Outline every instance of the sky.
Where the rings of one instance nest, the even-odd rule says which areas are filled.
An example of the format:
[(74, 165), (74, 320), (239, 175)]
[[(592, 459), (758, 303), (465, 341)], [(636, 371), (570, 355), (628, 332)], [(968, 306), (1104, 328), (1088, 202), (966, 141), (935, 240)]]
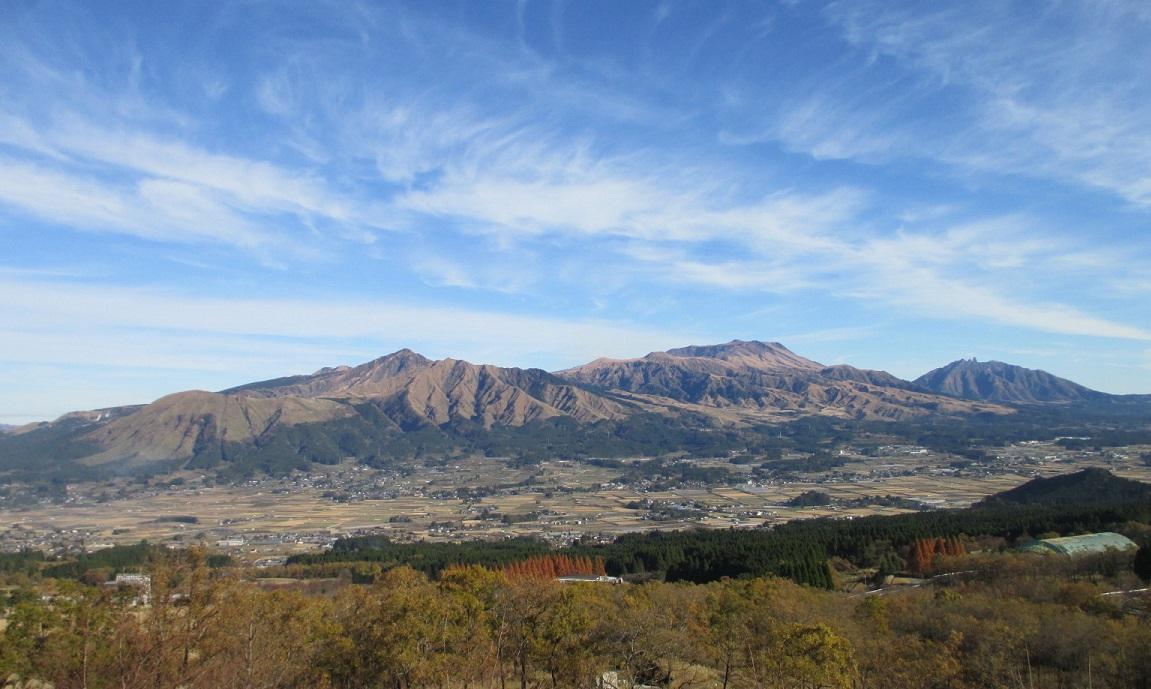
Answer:
[(49, 419), (68, 411), (147, 402), (180, 389), (212, 389), (374, 358), (407, 346), (430, 357), (558, 370), (602, 356), (631, 357), (671, 347), (746, 339), (777, 341), (816, 361), (885, 370), (909, 379), (961, 357), (991, 359), (1042, 369), (1112, 393), (1151, 393), (1151, 5), (1140, 0), (915, 2), (544, 1), (74, 2), (7, 0), (0, 22), (0, 424)]

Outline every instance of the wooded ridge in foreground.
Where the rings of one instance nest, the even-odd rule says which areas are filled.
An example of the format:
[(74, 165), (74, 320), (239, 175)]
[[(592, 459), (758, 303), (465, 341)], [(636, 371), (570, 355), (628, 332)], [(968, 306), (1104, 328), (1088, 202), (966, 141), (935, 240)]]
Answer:
[(336, 579), (277, 591), (229, 576), (214, 576), (194, 553), (157, 562), (152, 570), (151, 604), (135, 605), (139, 590), (63, 584), (50, 591), (19, 590), (10, 594), (0, 646), (0, 675), (50, 680), (56, 688), (360, 688), (411, 689), (461, 687), (562, 689), (645, 685), (674, 689), (859, 688), (893, 689), (1046, 687), (1141, 688), (1151, 683), (1151, 632), (1146, 609), (1124, 596), (1103, 594), (1140, 585), (1130, 571), (1107, 564), (1019, 555), (967, 556), (951, 564), (966, 577), (948, 577), (926, 587), (862, 596), (823, 591), (776, 579), (726, 580), (703, 585), (650, 582), (642, 585), (562, 584), (552, 579), (514, 578), (477, 566), (451, 568), (436, 582), (407, 567), (391, 568), (369, 586)]

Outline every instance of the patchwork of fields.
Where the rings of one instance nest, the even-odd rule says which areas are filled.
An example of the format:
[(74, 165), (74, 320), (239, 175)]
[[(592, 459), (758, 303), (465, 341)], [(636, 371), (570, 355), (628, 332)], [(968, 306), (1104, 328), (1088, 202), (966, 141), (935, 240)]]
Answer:
[[(992, 464), (956, 468), (954, 458), (906, 447), (882, 457), (849, 456), (836, 470), (769, 481), (756, 480), (749, 466), (732, 464), (724, 458), (694, 462), (699, 466), (727, 469), (730, 479), (719, 484), (685, 482), (672, 487), (621, 481), (621, 474), (645, 461), (639, 459), (612, 467), (560, 459), (522, 468), (491, 458), (476, 458), (392, 473), (345, 465), (304, 476), (260, 480), (232, 486), (212, 485), (193, 473), (176, 482), (132, 487), (108, 485), (71, 487), (64, 503), (0, 509), (0, 543), (5, 549), (26, 548), (87, 550), (146, 539), (178, 546), (202, 542), (248, 561), (323, 548), (339, 535), (385, 533), (399, 540), (497, 539), (517, 535), (537, 535), (561, 543), (582, 537), (608, 539), (625, 532), (659, 529), (757, 527), (798, 519), (825, 517), (843, 518), (908, 511), (906, 507), (866, 504), (871, 498), (905, 498), (929, 508), (961, 507), (1020, 484), (1037, 475), (1053, 475), (1091, 466), (1102, 466), (1121, 476), (1151, 482), (1151, 468), (1137, 458), (1148, 448), (1069, 453), (1054, 445), (1032, 443), (1002, 448)], [(802, 507), (788, 503), (811, 490), (826, 495), (831, 504)], [(107, 497), (111, 488), (119, 489), (118, 497)]]

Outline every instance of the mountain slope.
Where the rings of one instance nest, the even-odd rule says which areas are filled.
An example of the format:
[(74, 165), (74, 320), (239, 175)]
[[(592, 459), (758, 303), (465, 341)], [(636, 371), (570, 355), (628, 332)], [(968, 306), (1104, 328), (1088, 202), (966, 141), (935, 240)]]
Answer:
[(83, 438), (103, 449), (79, 461), (89, 465), (113, 463), (135, 465), (193, 457), (207, 445), (252, 442), (266, 436), (281, 426), (320, 422), (352, 415), (353, 411), (345, 405), (331, 400), (295, 398), (270, 399), (246, 398), (201, 391), (189, 391), (166, 396), (132, 413), (99, 425)]
[(802, 414), (818, 414), (845, 418), (902, 420), (933, 414), (957, 414), (1006, 410), (954, 400), (929, 393), (882, 371), (869, 371), (843, 365), (827, 367), (794, 354), (780, 343), (733, 341), (723, 345), (685, 347), (627, 360), (598, 359), (586, 365), (558, 372), (558, 376), (589, 386), (624, 394), (654, 396), (704, 409), (732, 410), (771, 416)]
[(450, 359), (433, 361), (406, 349), (359, 366), (324, 369), (310, 376), (299, 376), (255, 383), (227, 390), (221, 394), (244, 398), (321, 398), (350, 400), (387, 399), (405, 410), (404, 417), (435, 425), (467, 420), (488, 428), (495, 424), (517, 426), (532, 421), (566, 415), (584, 422), (627, 416), (628, 411), (621, 405), (539, 369), (504, 368)]
[(335, 461), (363, 447), (363, 438), (370, 437), (377, 447), (407, 432), (429, 429), (447, 431), (514, 427), (563, 417), (581, 423), (627, 418), (637, 410), (633, 406), (592, 392), (538, 369), (501, 368), (448, 359), (435, 362), (406, 349), (355, 367), (325, 368), (313, 374), (262, 381), (219, 392), (191, 391), (172, 394), (144, 406), (72, 413), (51, 424), (32, 425), (18, 442), (9, 440), (10, 433), (0, 440), (0, 469), (27, 465), (24, 457), (64, 457), (81, 465), (124, 471), (155, 464), (193, 460), (209, 464), (277, 445), (277, 452)]
[(928, 373), (915, 380), (915, 384), (933, 392), (966, 399), (1003, 403), (1066, 403), (1100, 401), (1111, 396), (1087, 388), (1041, 370), (1029, 369), (996, 361), (980, 362), (973, 360), (959, 360)]

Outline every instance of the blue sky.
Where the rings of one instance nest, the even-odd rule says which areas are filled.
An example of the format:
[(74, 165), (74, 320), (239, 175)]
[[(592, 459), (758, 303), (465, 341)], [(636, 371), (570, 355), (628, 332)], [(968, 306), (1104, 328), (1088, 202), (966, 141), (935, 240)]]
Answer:
[(603, 355), (626, 357), (675, 346), (741, 339), (779, 340), (806, 357), (915, 376), (960, 357), (998, 359), (1047, 370), (1108, 392), (1151, 393), (1151, 22), (1151, 4), (1116, 0), (1041, 2), (562, 2), (15, 2), (0, 17), (0, 422), (19, 423), (76, 409), (145, 402), (177, 389), (211, 389), (343, 363), (358, 363), (406, 346), (432, 356), (557, 370)]

